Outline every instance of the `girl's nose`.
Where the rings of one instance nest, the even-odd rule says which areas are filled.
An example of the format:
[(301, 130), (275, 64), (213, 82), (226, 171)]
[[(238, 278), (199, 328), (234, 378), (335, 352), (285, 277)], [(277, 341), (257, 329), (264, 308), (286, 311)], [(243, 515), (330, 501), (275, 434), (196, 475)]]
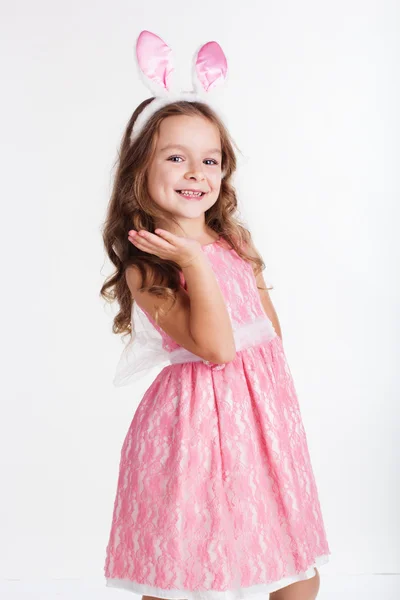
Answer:
[(204, 175), (202, 171), (191, 171), (186, 174), (186, 178), (191, 179), (191, 178), (195, 178), (197, 180), (202, 180), (204, 179)]

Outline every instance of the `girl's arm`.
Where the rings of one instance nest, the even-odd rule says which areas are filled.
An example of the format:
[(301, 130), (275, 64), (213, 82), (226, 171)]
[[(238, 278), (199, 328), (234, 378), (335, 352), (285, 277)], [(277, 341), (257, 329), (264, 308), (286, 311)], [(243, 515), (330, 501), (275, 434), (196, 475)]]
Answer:
[[(259, 290), (260, 297), (265, 312), (271, 321), (276, 332), (282, 340), (282, 336), (281, 329), (279, 321), (277, 314), (270, 297), (267, 289)], [(256, 277), (257, 285), (260, 289), (260, 287), (266, 288), (266, 284), (262, 273), (259, 273)]]
[(142, 280), (140, 272), (136, 266), (129, 266), (126, 271), (126, 280), (134, 300), (143, 309), (155, 320), (156, 309), (165, 310), (165, 315), (159, 314), (158, 323), (163, 330), (180, 345), (205, 360), (218, 364), (229, 362), (235, 358), (236, 353), (234, 337), (231, 322), (224, 299), (210, 264), (206, 256), (201, 252), (190, 265), (181, 267), (186, 281), (187, 291), (182, 288), (177, 291), (175, 305), (168, 299), (159, 298), (145, 291), (141, 293)]
[[(260, 298), (265, 312), (268, 317), (271, 321), (276, 332), (282, 340), (282, 336), (281, 329), (279, 321), (278, 316), (271, 300), (262, 272), (255, 276), (258, 288), (265, 288), (263, 289), (259, 289)], [(254, 257), (256, 256), (258, 257), (260, 256), (257, 250), (254, 245), (252, 239), (250, 243), (247, 247), (247, 252)]]

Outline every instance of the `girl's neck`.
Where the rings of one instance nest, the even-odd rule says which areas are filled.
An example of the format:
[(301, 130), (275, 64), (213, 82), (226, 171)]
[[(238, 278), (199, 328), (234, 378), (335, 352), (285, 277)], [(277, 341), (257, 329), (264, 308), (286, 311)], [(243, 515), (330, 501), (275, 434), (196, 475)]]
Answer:
[(155, 229), (159, 227), (168, 231), (178, 236), (191, 238), (197, 241), (202, 245), (207, 244), (214, 241), (218, 239), (218, 234), (210, 228), (204, 225), (200, 227), (190, 227), (185, 226), (181, 229), (174, 224), (169, 223), (165, 224), (156, 225)]

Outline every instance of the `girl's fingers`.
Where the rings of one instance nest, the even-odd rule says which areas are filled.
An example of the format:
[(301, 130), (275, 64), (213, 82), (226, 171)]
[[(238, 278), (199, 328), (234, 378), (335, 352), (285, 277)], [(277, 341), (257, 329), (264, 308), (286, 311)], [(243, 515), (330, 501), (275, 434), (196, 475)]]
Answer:
[(148, 244), (143, 240), (133, 239), (135, 240), (130, 240), (136, 248), (144, 252), (151, 254), (158, 254), (157, 250), (152, 246)]
[(172, 242), (176, 240), (176, 236), (170, 232), (162, 229), (156, 229), (155, 232), (157, 234), (167, 241), (171, 241)]
[(128, 238), (130, 241), (134, 241), (136, 243), (140, 244), (148, 242), (148, 240), (146, 236), (134, 230), (130, 230), (128, 233)]
[(146, 245), (146, 240), (143, 236), (139, 235), (138, 234), (137, 232), (131, 233), (133, 232), (129, 232), (128, 235), (128, 239), (136, 245), (141, 247)]
[(155, 232), (173, 247), (176, 249), (176, 248), (181, 246), (182, 242), (185, 238), (181, 236), (176, 235), (166, 230), (160, 229), (156, 229)]
[(172, 246), (165, 238), (165, 240), (159, 235), (154, 234), (150, 232), (143, 230), (134, 235), (135, 239), (147, 242), (152, 247), (156, 250), (164, 249), (165, 250), (171, 250)]
[(145, 251), (150, 253), (157, 254), (161, 250), (171, 250), (172, 246), (165, 240), (164, 240), (159, 236), (151, 233), (147, 231), (143, 231), (139, 233), (130, 231), (128, 235), (128, 239), (136, 246)]

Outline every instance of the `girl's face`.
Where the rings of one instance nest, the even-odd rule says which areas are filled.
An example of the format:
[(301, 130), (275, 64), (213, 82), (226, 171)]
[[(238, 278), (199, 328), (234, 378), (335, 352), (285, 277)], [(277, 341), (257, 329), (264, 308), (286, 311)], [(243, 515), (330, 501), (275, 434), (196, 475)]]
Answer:
[[(204, 117), (196, 116), (177, 115), (168, 117), (161, 122), (154, 155), (148, 171), (148, 190), (151, 198), (160, 207), (178, 218), (197, 218), (201, 216), (218, 200), (221, 184), (221, 145), (219, 132), (216, 126)], [(194, 195), (184, 196), (181, 192), (186, 190), (203, 192), (202, 196)]]

